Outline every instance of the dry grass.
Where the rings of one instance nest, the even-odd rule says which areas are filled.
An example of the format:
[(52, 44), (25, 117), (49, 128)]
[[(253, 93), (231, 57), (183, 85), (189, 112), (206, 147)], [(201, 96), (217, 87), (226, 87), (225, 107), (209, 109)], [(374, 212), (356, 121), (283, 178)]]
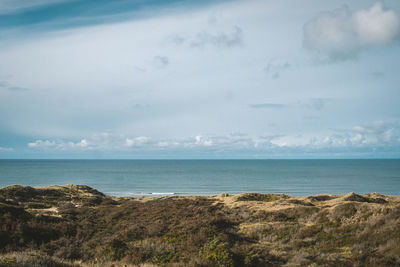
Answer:
[[(400, 197), (383, 195), (376, 193), (361, 195), (352, 193), (340, 196), (324, 195), (305, 197), (294, 197), (282, 195), (250, 193), (233, 196), (228, 194), (206, 197), (181, 197), (125, 198), (109, 197), (89, 187), (68, 185), (37, 188), (14, 186), (0, 189), (0, 248), (3, 254), (0, 259), (0, 266), (14, 266), (16, 262), (30, 261), (32, 265), (42, 261), (41, 266), (133, 266), (400, 266)], [(28, 252), (19, 254), (15, 251), (38, 251), (33, 258)]]

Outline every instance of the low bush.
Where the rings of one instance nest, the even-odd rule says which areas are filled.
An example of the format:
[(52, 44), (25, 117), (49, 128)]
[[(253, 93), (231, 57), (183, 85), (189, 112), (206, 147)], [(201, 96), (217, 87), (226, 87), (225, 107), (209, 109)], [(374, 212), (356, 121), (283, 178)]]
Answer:
[(0, 267), (35, 266), (75, 267), (74, 261), (83, 262), (83, 266), (121, 266), (125, 265), (172, 266), (280, 266), (304, 266), (308, 265), (323, 266), (400, 266), (400, 198), (375, 195), (317, 196), (305, 198), (297, 198), (281, 195), (251, 193), (237, 196), (211, 197), (166, 197), (147, 199), (143, 202), (133, 198), (112, 198), (86, 186), (55, 187), (40, 189), (18, 186), (0, 189)]

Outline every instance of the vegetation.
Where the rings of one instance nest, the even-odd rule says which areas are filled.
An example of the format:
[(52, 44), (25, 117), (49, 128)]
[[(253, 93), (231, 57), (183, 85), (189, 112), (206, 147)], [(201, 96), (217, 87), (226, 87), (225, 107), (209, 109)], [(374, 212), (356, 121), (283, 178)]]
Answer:
[(226, 194), (209, 197), (119, 198), (107, 196), (87, 186), (68, 185), (39, 188), (12, 186), (0, 189), (0, 267), (7, 266), (142, 266), (400, 266), (400, 197), (388, 196), (377, 194), (358, 195), (353, 193), (342, 196), (324, 195), (305, 197), (293, 197), (286, 195), (260, 194), (253, 193), (231, 196)]

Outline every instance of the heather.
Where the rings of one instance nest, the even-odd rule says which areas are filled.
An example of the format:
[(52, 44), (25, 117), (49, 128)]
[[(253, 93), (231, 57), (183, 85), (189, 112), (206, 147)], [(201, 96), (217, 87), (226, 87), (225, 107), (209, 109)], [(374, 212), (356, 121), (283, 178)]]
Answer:
[(0, 189), (0, 266), (191, 266), (400, 266), (400, 197), (381, 195), (377, 193), (361, 195), (352, 193), (345, 195), (320, 195), (305, 197), (294, 197), (283, 194), (266, 194), (250, 193), (237, 195), (199, 196), (148, 197), (136, 198), (107, 196), (92, 188), (81, 185), (69, 185), (38, 188), (22, 186), (11, 186)]

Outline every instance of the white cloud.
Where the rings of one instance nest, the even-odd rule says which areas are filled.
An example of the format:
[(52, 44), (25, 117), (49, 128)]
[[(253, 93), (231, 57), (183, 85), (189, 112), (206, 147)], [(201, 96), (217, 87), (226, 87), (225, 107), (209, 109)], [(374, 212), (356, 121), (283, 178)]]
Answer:
[(386, 142), (390, 142), (392, 139), (394, 129), (389, 129), (387, 130), (383, 133), (380, 135), (380, 137), (382, 140), (382, 141)]
[(196, 136), (195, 139), (196, 141), (195, 142), (196, 144), (200, 144), (201, 142), (201, 136)]
[(139, 146), (145, 144), (149, 141), (149, 138), (144, 136), (138, 136), (140, 137), (132, 138), (126, 138), (125, 141), (125, 146), (130, 147), (135, 146)]
[(396, 13), (391, 10), (384, 10), (382, 3), (378, 2), (368, 9), (364, 9), (352, 12), (348, 7), (344, 7), (328, 12), (324, 12), (316, 18), (306, 23), (303, 30), (305, 46), (311, 50), (328, 54), (332, 57), (347, 58), (352, 56), (361, 50), (376, 46), (389, 44), (395, 40), (400, 31), (399, 19)]
[(311, 139), (309, 145), (315, 148), (336, 148), (340, 147), (342, 148), (355, 147), (362, 146), (368, 144), (366, 138), (362, 135), (358, 133), (354, 134), (345, 133), (343, 134), (333, 134), (326, 136), (318, 137)]
[[(72, 142), (68, 142), (67, 145), (68, 146), (72, 148), (86, 148), (88, 147), (88, 143), (86, 139), (82, 139), (81, 141), (76, 143)], [(60, 144), (59, 146), (61, 147), (65, 147), (64, 144)]]
[(213, 144), (212, 140), (205, 140), (203, 143), (204, 146), (212, 146)]
[(375, 45), (386, 44), (392, 41), (396, 36), (399, 32), (399, 20), (398, 16), (394, 12), (390, 10), (386, 11), (383, 10), (382, 3), (378, 2), (369, 9), (367, 10), (361, 10), (353, 14), (354, 27), (355, 31), (358, 36), (360, 43), (367, 45)]
[(376, 121), (368, 123), (354, 126), (349, 130), (342, 131), (338, 133), (336, 133), (320, 138), (313, 138), (310, 144), (314, 147), (361, 147), (379, 147), (386, 146), (390, 148), (400, 145), (398, 138), (400, 137), (400, 129), (398, 124), (394, 123), (390, 123), (382, 121)]
[(134, 145), (134, 141), (131, 139), (127, 138), (125, 142), (126, 146), (130, 147)]
[(279, 140), (279, 139), (277, 140), (271, 140), (271, 143), (280, 147), (283, 147), (288, 146), (287, 142), (283, 140)]
[(201, 145), (207, 147), (213, 146), (213, 142), (210, 138), (204, 139), (202, 136), (198, 135), (199, 136), (195, 136), (195, 144), (197, 145)]
[(169, 146), (169, 143), (165, 141), (160, 141), (162, 142), (158, 142), (157, 145), (157, 146), (161, 147), (165, 147)]
[(361, 125), (357, 125), (352, 128), (353, 131), (358, 132), (364, 134), (371, 134), (382, 133), (385, 129), (387, 126), (384, 121), (378, 120), (380, 121), (376, 121), (369, 123), (368, 123)]
[(238, 134), (233, 134), (222, 136), (213, 135), (205, 136), (201, 136), (199, 135), (192, 137), (178, 139), (170, 138), (165, 138), (151, 139), (150, 137), (140, 136), (132, 138), (108, 133), (101, 133), (92, 136), (91, 138), (84, 138), (77, 142), (66, 140), (59, 140), (55, 141), (49, 140), (37, 140), (34, 142), (28, 143), (28, 148), (41, 149), (51, 149), (60, 151), (73, 150), (87, 150), (87, 149), (99, 151), (125, 151), (130, 148), (135, 147), (144, 150), (156, 150), (157, 148), (168, 149), (187, 149), (191, 150), (201, 149), (205, 149), (213, 147), (221, 149), (234, 149), (253, 148), (264, 149), (273, 146), (272, 140), (278, 136), (261, 136), (253, 137), (248, 135)]
[(56, 146), (56, 142), (54, 141), (45, 140), (45, 141), (40, 140), (36, 140), (35, 142), (28, 143), (28, 147), (33, 148), (43, 148), (52, 147)]
[(10, 152), (14, 150), (13, 148), (5, 147), (0, 147), (0, 152)]
[(146, 136), (130, 137), (108, 133), (102, 133), (95, 135), (90, 138), (84, 138), (79, 141), (57, 140), (58, 141), (46, 140), (37, 140), (27, 145), (32, 149), (43, 149), (60, 152), (67, 151), (86, 151), (84, 150), (104, 152), (108, 151), (119, 152), (131, 152), (135, 151), (157, 153), (162, 151), (191, 153), (202, 152), (223, 153), (231, 151), (240, 151), (262, 153), (259, 155), (265, 155), (272, 156), (278, 153), (293, 153), (316, 152), (324, 151), (328, 153), (331, 151), (341, 151), (346, 152), (353, 150), (373, 151), (375, 149), (385, 149), (396, 151), (400, 146), (400, 124), (396, 122), (375, 121), (373, 122), (357, 125), (351, 128), (342, 130), (334, 130), (325, 134), (320, 133), (295, 135), (275, 135), (253, 136), (245, 134), (211, 135), (200, 135), (184, 138), (151, 138)]
[(66, 141), (42, 140), (37, 140), (34, 142), (27, 143), (29, 148), (44, 149), (49, 149), (51, 148), (59, 150), (64, 150), (77, 148), (80, 149), (85, 149), (89, 147), (88, 141), (85, 139), (83, 139), (79, 141), (75, 143), (75, 142), (70, 141), (64, 142)]

